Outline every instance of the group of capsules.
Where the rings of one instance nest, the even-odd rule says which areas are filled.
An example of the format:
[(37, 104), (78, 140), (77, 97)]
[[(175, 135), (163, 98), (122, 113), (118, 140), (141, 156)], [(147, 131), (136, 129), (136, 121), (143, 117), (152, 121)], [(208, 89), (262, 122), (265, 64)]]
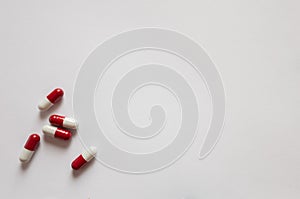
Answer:
[[(51, 136), (51, 137), (65, 140), (69, 140), (72, 136), (70, 129), (77, 130), (78, 124), (75, 119), (56, 114), (50, 116), (49, 119), (50, 125), (43, 126), (42, 130), (45, 136)], [(20, 161), (23, 163), (29, 162), (34, 153), (38, 146), (40, 141), (40, 136), (35, 133), (29, 136), (19, 157)], [(62, 98), (64, 94), (63, 90), (59, 88), (56, 88), (41, 101), (38, 107), (40, 111), (46, 111)], [(97, 147), (91, 146), (85, 151), (81, 154), (72, 162), (71, 166), (74, 170), (78, 170), (80, 168), (88, 162), (95, 156), (97, 152)]]

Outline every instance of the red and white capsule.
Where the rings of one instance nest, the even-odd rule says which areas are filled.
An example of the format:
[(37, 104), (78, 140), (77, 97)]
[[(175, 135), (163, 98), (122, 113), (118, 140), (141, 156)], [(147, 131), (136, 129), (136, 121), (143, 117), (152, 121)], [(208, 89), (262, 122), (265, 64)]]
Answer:
[(30, 160), (34, 153), (38, 145), (40, 140), (40, 136), (37, 134), (31, 134), (28, 138), (21, 153), (19, 157), (19, 160), (24, 163), (28, 162)]
[(46, 126), (43, 126), (42, 130), (45, 135), (50, 136), (55, 138), (59, 138), (65, 140), (67, 140), (71, 138), (72, 137), (72, 133), (68, 130), (52, 126), (48, 125), (44, 125)]
[(64, 93), (64, 92), (61, 88), (57, 88), (55, 89), (51, 92), (51, 93), (47, 95), (45, 99), (42, 100), (38, 106), (38, 107), (41, 111), (45, 111), (49, 109), (51, 107), (58, 101), (63, 97)]
[(51, 125), (58, 126), (71, 129), (76, 129), (78, 125), (77, 121), (75, 119), (67, 117), (60, 115), (58, 115), (54, 114), (56, 115), (52, 115), (49, 117), (49, 121)]
[(97, 148), (93, 146), (92, 146), (90, 147), (89, 147), (87, 151), (85, 151), (80, 155), (72, 162), (71, 166), (74, 170), (78, 170), (79, 169), (88, 162), (93, 159), (97, 152)]

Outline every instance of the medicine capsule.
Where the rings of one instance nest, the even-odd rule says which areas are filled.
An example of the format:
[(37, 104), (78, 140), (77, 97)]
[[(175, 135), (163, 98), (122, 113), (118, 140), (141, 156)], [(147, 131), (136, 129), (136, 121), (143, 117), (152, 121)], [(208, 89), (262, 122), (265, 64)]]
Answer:
[(53, 104), (54, 104), (61, 99), (64, 94), (64, 91), (62, 89), (58, 88), (54, 89), (51, 93), (47, 95), (45, 99), (42, 100), (38, 106), (38, 107), (41, 111), (45, 111), (49, 109), (49, 108), (53, 106)]
[(43, 126), (42, 130), (45, 135), (66, 140), (70, 139), (72, 135), (71, 132), (65, 129), (60, 128), (48, 125), (44, 125), (46, 126)]
[(49, 118), (49, 123), (50, 121), (51, 125), (58, 126), (71, 129), (76, 129), (78, 125), (77, 121), (75, 119), (67, 117), (60, 115), (51, 115)]
[(37, 134), (31, 134), (28, 138), (20, 155), (19, 158), (21, 162), (25, 163), (29, 161), (33, 155), (38, 145), (40, 140), (40, 136)]
[(74, 170), (78, 170), (80, 168), (92, 159), (93, 159), (97, 152), (97, 148), (93, 146), (92, 146), (86, 151), (85, 151), (80, 155), (72, 162), (71, 166)]

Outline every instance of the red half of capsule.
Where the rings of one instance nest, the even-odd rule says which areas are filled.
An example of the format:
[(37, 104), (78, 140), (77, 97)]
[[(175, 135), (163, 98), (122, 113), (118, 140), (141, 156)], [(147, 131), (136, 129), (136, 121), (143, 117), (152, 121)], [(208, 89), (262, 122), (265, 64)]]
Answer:
[(47, 99), (52, 103), (54, 103), (61, 99), (61, 98), (64, 94), (64, 91), (62, 89), (58, 88), (54, 89), (49, 95), (48, 93)]
[(81, 154), (80, 156), (79, 156), (72, 162), (71, 166), (74, 170), (78, 170), (80, 168), (87, 162), (83, 157)]
[(60, 138), (66, 140), (70, 139), (72, 137), (72, 133), (69, 131), (65, 129), (59, 128), (57, 128), (55, 132), (54, 137)]
[(49, 117), (49, 121), (52, 125), (59, 126), (63, 126), (63, 124), (65, 116), (57, 115), (52, 115)]
[(24, 148), (26, 148), (26, 149), (31, 151), (35, 151), (35, 150), (38, 145), (40, 140), (40, 136), (37, 134), (31, 134), (28, 138), (26, 144), (25, 142)]

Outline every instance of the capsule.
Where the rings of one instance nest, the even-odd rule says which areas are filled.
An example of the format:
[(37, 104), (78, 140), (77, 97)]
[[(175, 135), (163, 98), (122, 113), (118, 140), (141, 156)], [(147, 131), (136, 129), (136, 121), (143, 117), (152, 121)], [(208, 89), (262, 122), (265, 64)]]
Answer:
[(93, 146), (89, 147), (87, 151), (85, 151), (80, 155), (72, 162), (71, 166), (74, 170), (78, 170), (79, 169), (88, 162), (92, 159), (93, 159), (97, 152), (97, 148)]
[(54, 104), (62, 98), (64, 94), (64, 92), (61, 88), (57, 88), (55, 89), (51, 92), (51, 93), (47, 95), (45, 99), (42, 100), (38, 106), (38, 107), (41, 111), (45, 111), (49, 109), (49, 108), (53, 106), (53, 104)]
[(25, 163), (29, 161), (33, 155), (38, 145), (40, 140), (40, 136), (37, 134), (31, 134), (28, 138), (26, 143), (25, 144), (23, 149), (19, 157), (19, 160), (23, 163)]
[(77, 121), (75, 119), (67, 117), (60, 115), (58, 115), (54, 114), (56, 115), (51, 115), (49, 118), (49, 123), (50, 121), (51, 125), (58, 126), (71, 129), (76, 129), (78, 125)]
[(55, 138), (59, 138), (61, 139), (66, 140), (70, 139), (72, 135), (70, 131), (65, 129), (60, 128), (48, 125), (44, 125), (46, 126), (43, 126), (42, 130), (45, 135), (50, 136)]

